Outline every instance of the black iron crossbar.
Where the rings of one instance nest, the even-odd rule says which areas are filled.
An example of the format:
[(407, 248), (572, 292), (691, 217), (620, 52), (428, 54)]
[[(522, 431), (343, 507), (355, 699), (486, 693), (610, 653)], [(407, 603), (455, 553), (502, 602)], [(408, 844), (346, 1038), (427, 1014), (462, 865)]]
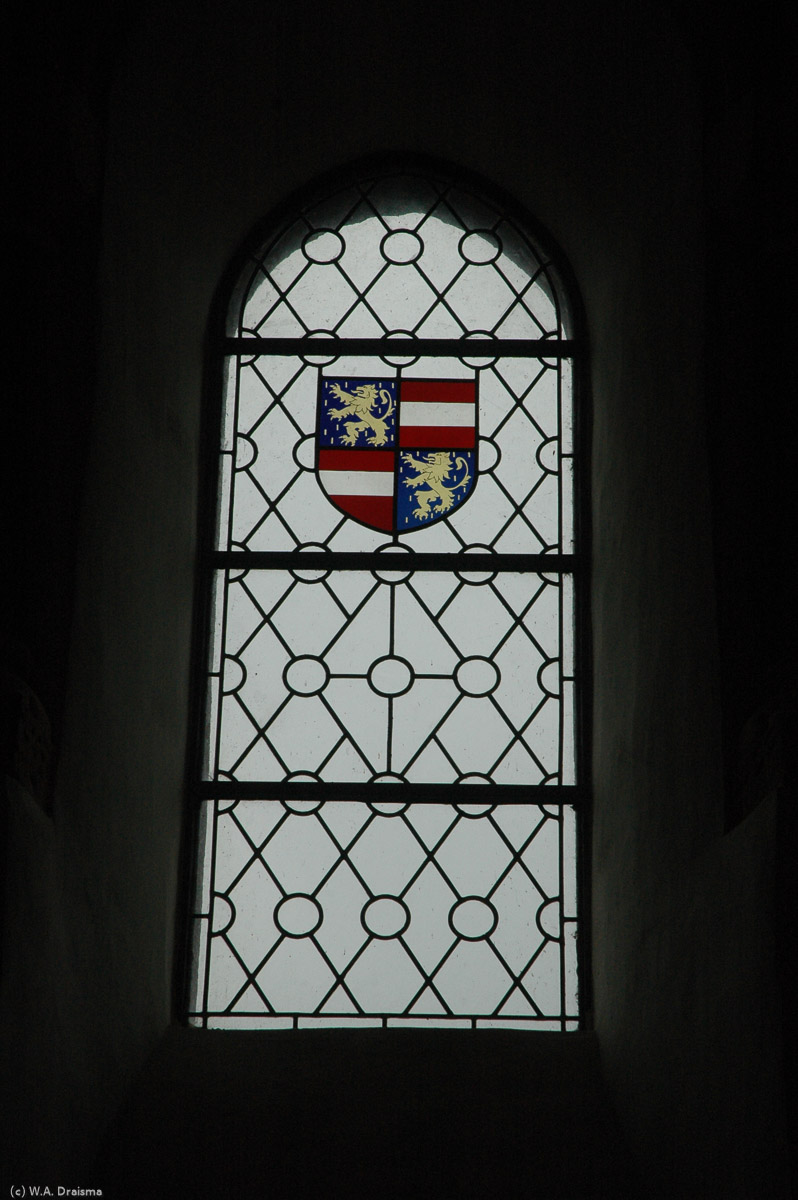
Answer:
[(536, 572), (543, 574), (564, 574), (577, 572), (581, 564), (575, 555), (462, 553), (458, 554), (371, 552), (314, 551), (216, 551), (209, 554), (210, 566), (217, 569), (341, 570), (361, 570), (405, 573), (420, 570), (454, 573)]
[(343, 338), (334, 336), (329, 338), (309, 337), (287, 338), (230, 337), (223, 339), (223, 353), (247, 358), (262, 355), (321, 357), (351, 355), (399, 358), (404, 357), (438, 357), (477, 358), (516, 357), (545, 359), (577, 357), (581, 348), (579, 342), (573, 339), (423, 338)]
[(587, 800), (586, 789), (577, 785), (529, 784), (449, 784), (388, 782), (384, 783), (317, 782), (299, 781), (259, 782), (203, 781), (196, 784), (195, 795), (201, 799), (279, 800), (283, 799), (346, 800), (365, 802), (420, 802), (454, 804), (510, 804), (580, 806)]

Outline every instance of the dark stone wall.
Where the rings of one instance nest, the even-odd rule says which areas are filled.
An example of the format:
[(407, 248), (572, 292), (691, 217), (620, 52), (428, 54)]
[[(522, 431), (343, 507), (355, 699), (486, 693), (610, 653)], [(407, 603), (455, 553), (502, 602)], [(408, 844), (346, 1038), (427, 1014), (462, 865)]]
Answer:
[[(91, 13), (50, 3), (33, 11), (15, 3), (14, 38), (10, 45), (11, 79), (7, 156), (14, 220), (9, 226), (6, 254), (7, 277), (11, 285), (7, 349), (10, 359), (6, 436), (8, 467), (5, 545), (11, 589), (4, 594), (3, 667), (19, 681), (11, 690), (18, 694), (22, 683), (32, 687), (42, 704), (57, 744), (61, 730), (71, 621), (78, 516), (96, 384), (99, 323), (98, 275), (109, 90), (115, 54), (115, 22), (113, 5)], [(50, 770), (38, 789), (45, 804), (50, 802)]]

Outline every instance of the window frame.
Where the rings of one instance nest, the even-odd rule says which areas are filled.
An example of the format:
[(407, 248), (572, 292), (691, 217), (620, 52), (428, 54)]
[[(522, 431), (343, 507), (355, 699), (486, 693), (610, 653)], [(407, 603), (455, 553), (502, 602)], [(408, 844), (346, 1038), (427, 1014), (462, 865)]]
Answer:
[[(201, 427), (194, 613), (192, 639), (189, 732), (186, 760), (186, 816), (181, 847), (180, 894), (174, 997), (177, 1019), (187, 1024), (193, 959), (192, 942), (193, 900), (197, 877), (198, 795), (218, 785), (200, 784), (206, 740), (207, 657), (212, 621), (212, 576), (224, 560), (231, 568), (245, 558), (249, 567), (278, 566), (279, 554), (251, 552), (220, 551), (214, 546), (220, 481), (220, 437), (222, 430), (225, 362), (233, 354), (252, 356), (253, 340), (230, 337), (226, 329), (247, 268), (270, 238), (276, 238), (304, 209), (373, 175), (410, 174), (444, 179), (492, 205), (521, 229), (557, 271), (558, 304), (568, 306), (562, 320), (571, 326), (568, 339), (491, 339), (500, 345), (501, 357), (569, 358), (572, 370), (573, 516), (573, 553), (568, 555), (502, 555), (504, 571), (537, 569), (574, 576), (574, 747), (575, 785), (496, 784), (503, 796), (497, 803), (511, 803), (541, 789), (540, 803), (572, 805), (577, 811), (577, 928), (579, 1028), (590, 1028), (592, 1011), (589, 931), (590, 911), (589, 875), (591, 790), (589, 777), (591, 712), (591, 628), (588, 600), (590, 550), (589, 493), (589, 444), (590, 420), (587, 334), (581, 297), (568, 261), (553, 239), (513, 198), (471, 171), (423, 155), (369, 156), (317, 177), (276, 206), (251, 232), (224, 272), (213, 300), (206, 339)], [(485, 798), (476, 784), (393, 784), (412, 789), (412, 800), (435, 799), (445, 804)], [(321, 565), (366, 570), (367, 551), (303, 554), (303, 566)], [(297, 783), (241, 783), (234, 785), (238, 798), (262, 797), (265, 786), (275, 800), (298, 791)], [(366, 799), (376, 785), (325, 782), (325, 799)], [(422, 339), (427, 355), (446, 353), (462, 358), (462, 340), (456, 339)], [(272, 353), (298, 354), (318, 351), (297, 338), (267, 339)], [(385, 339), (341, 338), (347, 354), (376, 353)], [(413, 569), (440, 568), (437, 555), (415, 552)], [(471, 571), (489, 566), (476, 555), (468, 555)], [(324, 340), (325, 352), (338, 348), (337, 341)], [(469, 357), (476, 357), (483, 344), (474, 342)], [(534, 351), (546, 343), (546, 356)]]

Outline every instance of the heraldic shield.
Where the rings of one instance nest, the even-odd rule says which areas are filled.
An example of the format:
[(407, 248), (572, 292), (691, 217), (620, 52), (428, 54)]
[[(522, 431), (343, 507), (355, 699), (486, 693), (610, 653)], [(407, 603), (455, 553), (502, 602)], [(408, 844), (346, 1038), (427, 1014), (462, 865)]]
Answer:
[(477, 473), (477, 388), (475, 380), (435, 380), (320, 377), (317, 413), (317, 476), (322, 489), (332, 504), (356, 521), (379, 531), (401, 533), (424, 527), (452, 514), (473, 494)]

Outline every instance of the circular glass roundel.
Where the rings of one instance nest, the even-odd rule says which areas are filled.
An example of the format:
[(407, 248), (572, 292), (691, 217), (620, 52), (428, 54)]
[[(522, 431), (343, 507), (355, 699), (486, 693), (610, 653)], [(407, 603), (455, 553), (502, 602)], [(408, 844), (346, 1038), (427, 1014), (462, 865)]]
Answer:
[(449, 923), (456, 934), (467, 940), (480, 940), (490, 935), (494, 930), (498, 922), (498, 915), (492, 904), (482, 898), (474, 897), (468, 897), (458, 902), (451, 910), (449, 916)]
[[(464, 352), (463, 357), (463, 362), (467, 365), (479, 370), (485, 369), (493, 365), (497, 360), (495, 355), (486, 357), (475, 356)], [(478, 340), (491, 340), (492, 336), (490, 332), (485, 330), (474, 330), (465, 335), (463, 342)]]
[(479, 437), (479, 467), (480, 473), (489, 473), (496, 469), (501, 457), (499, 446), (492, 438)]
[(246, 469), (251, 466), (257, 457), (258, 453), (258, 448), (253, 439), (245, 434), (237, 434), (235, 442), (235, 468), (237, 471)]
[[(399, 566), (397, 568), (379, 567), (373, 571), (373, 576), (382, 582), (391, 585), (404, 582), (409, 578), (413, 570), (412, 566), (407, 568)], [(379, 548), (379, 552), (385, 557), (389, 555), (395, 561), (407, 558), (406, 554), (402, 553), (397, 554), (397, 551), (405, 551), (410, 548), (388, 545)]]
[(466, 261), (473, 264), (482, 265), (494, 262), (500, 255), (502, 248), (501, 242), (497, 235), (489, 230), (475, 230), (465, 235), (460, 242), (460, 253)]
[(329, 671), (325, 663), (316, 657), (308, 656), (301, 656), (291, 661), (285, 669), (284, 676), (285, 683), (288, 689), (296, 694), (308, 696), (316, 694), (323, 690), (329, 679)]
[[(395, 569), (393, 568), (381, 567), (374, 570), (373, 575), (382, 582), (389, 584), (397, 584), (406, 581), (412, 573), (413, 567)], [(395, 561), (404, 557), (406, 562), (410, 547), (389, 544), (378, 547), (378, 552), (384, 556), (390, 555)]]
[(477, 656), (465, 659), (455, 669), (455, 681), (459, 689), (468, 696), (475, 697), (485, 696), (495, 689), (499, 680), (498, 669), (491, 661), (483, 657)]
[(342, 255), (346, 246), (340, 234), (333, 230), (326, 229), (312, 231), (304, 240), (302, 247), (303, 253), (309, 261), (320, 264), (336, 262)]
[[(313, 799), (287, 798), (283, 800), (284, 807), (296, 815), (302, 816), (313, 815), (320, 807), (323, 801)], [(296, 773), (288, 777), (288, 782), (319, 782), (319, 777), (308, 773)]]
[(403, 694), (409, 690), (413, 682), (413, 671), (409, 664), (403, 659), (393, 656), (387, 656), (376, 661), (370, 669), (368, 678), (371, 688), (380, 695), (388, 697)]
[[(385, 353), (380, 356), (383, 361), (392, 366), (399, 367), (413, 365), (417, 360), (419, 356), (403, 356), (397, 353)], [(414, 336), (408, 330), (392, 330), (386, 336), (387, 340), (405, 339)]]
[[(337, 355), (323, 352), (320, 347), (320, 352), (316, 354), (301, 354), (302, 361), (307, 365), (314, 366), (325, 366), (329, 365), (335, 361)], [(334, 334), (330, 330), (322, 329), (316, 329), (308, 332), (307, 336), (312, 339), (322, 340), (334, 338)]]
[(545, 471), (551, 474), (556, 474), (559, 470), (559, 439), (552, 437), (541, 443), (536, 452), (536, 457), (539, 464)]
[(559, 939), (561, 935), (561, 912), (559, 899), (555, 897), (542, 905), (537, 914), (537, 923), (539, 928), (544, 935), (552, 939)]
[(299, 440), (295, 445), (292, 452), (294, 460), (301, 469), (307, 471), (313, 471), (315, 468), (315, 446), (316, 440), (314, 435), (307, 435)]
[[(456, 572), (458, 579), (470, 585), (480, 586), (491, 582), (496, 576), (496, 572), (470, 570), (459, 566)], [(485, 545), (474, 543), (464, 548), (462, 552), (462, 562), (468, 563), (468, 555), (477, 554), (491, 555), (496, 553), (494, 549)]]
[(230, 655), (225, 655), (223, 662), (223, 686), (222, 690), (225, 695), (235, 692), (242, 686), (246, 678), (246, 672), (244, 666), (238, 658)]
[(323, 915), (321, 907), (315, 899), (305, 894), (295, 894), (284, 897), (275, 908), (274, 919), (280, 931), (290, 937), (299, 938), (312, 935), (321, 925)]
[(390, 585), (397, 585), (406, 582), (412, 573), (412, 570), (401, 571), (399, 570), (388, 570), (383, 568), (374, 570), (374, 577), (383, 583)]
[[(228, 582), (234, 582), (240, 579), (246, 574), (248, 569), (246, 566), (235, 568), (231, 568), (228, 572)], [(232, 540), (229, 549), (236, 552), (246, 551), (246, 547), (243, 545)]]
[(420, 237), (416, 233), (405, 230), (397, 230), (386, 235), (381, 244), (382, 253), (386, 260), (397, 265), (403, 265), (411, 263), (419, 258), (423, 250), (423, 244)]
[(236, 913), (233, 905), (229, 898), (218, 893), (214, 893), (213, 898), (211, 925), (212, 934), (224, 933), (229, 929), (235, 919)]
[[(407, 809), (409, 803), (401, 801), (370, 801), (369, 806), (373, 811), (382, 816), (391, 817), (399, 815)], [(383, 782), (383, 778), (376, 778), (372, 782)]]
[(553, 697), (559, 696), (560, 692), (560, 663), (559, 659), (552, 659), (542, 664), (537, 673), (538, 684), (543, 692)]
[[(490, 803), (467, 803), (456, 803), (456, 808), (461, 815), (470, 819), (479, 819), (492, 811), (495, 805)], [(465, 777), (459, 782), (479, 783), (483, 782), (488, 784), (489, 780), (470, 777)]]
[[(296, 567), (291, 569), (291, 573), (293, 577), (301, 582), (308, 583), (316, 583), (326, 578), (330, 573), (329, 568), (300, 568)], [(300, 554), (315, 553), (326, 553), (325, 547), (317, 543), (304, 543), (297, 547)]]
[(362, 922), (367, 931), (377, 938), (387, 939), (399, 936), (408, 926), (410, 919), (410, 915), (406, 905), (395, 897), (387, 896), (379, 896), (368, 902), (362, 910)]

